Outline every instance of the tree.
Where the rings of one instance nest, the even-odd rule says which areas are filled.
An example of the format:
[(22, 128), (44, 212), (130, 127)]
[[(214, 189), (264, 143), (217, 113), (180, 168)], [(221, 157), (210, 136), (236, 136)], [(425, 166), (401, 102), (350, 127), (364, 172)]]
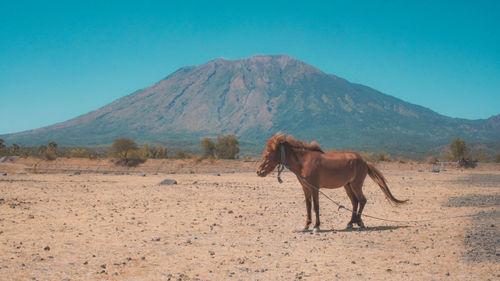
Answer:
[(469, 148), (467, 146), (466, 142), (457, 137), (450, 143), (450, 150), (453, 156), (454, 161), (457, 161), (461, 159), (466, 157), (467, 153), (469, 152)]
[(208, 137), (206, 137), (201, 139), (201, 143), (202, 157), (205, 158), (214, 157), (215, 155), (215, 145), (214, 141), (210, 138)]
[(53, 150), (56, 151), (58, 146), (56, 142), (54, 141), (52, 141), (48, 143), (48, 148)]
[(47, 150), (47, 146), (43, 145), (40, 145), (38, 149), (38, 153), (41, 154), (42, 154)]
[(222, 159), (234, 159), (236, 158), (238, 153), (239, 153), (239, 143), (237, 139), (234, 135), (228, 135), (226, 136), (218, 136), (217, 139), (215, 146), (215, 150), (217, 155), (217, 158)]
[(155, 146), (151, 148), (151, 157), (156, 159), (167, 158), (168, 156), (168, 154), (167, 147), (159, 145), (160, 146)]
[(189, 157), (189, 156), (183, 149), (179, 149), (173, 156), (174, 159), (184, 159)]
[(58, 157), (57, 156), (54, 149), (50, 147), (48, 147), (44, 145), (40, 145), (38, 149), (39, 156), (43, 159), (48, 160), (54, 160)]
[[(49, 154), (54, 156), (57, 157), (58, 153), (58, 149), (57, 151), (58, 146), (56, 142), (54, 141), (52, 141), (48, 143), (48, 148), (46, 152), (46, 154)], [(53, 157), (48, 157), (51, 158)]]
[(138, 150), (139, 150), (138, 146), (136, 142), (128, 138), (118, 138), (120, 139), (115, 139), (110, 149), (109, 153), (111, 156), (115, 156), (119, 158), (123, 161), (123, 164), (128, 165), (135, 164), (130, 161), (138, 156)]
[(7, 152), (5, 148), (7, 147), (4, 144), (4, 140), (0, 138), (0, 156), (4, 155)]
[(140, 149), (140, 153), (141, 157), (146, 158), (150, 158), (151, 156), (150, 148), (148, 143), (146, 142), (144, 142), (141, 147)]
[(20, 146), (18, 144), (14, 143), (13, 145), (12, 143), (11, 151), (12, 155), (18, 156), (20, 153)]

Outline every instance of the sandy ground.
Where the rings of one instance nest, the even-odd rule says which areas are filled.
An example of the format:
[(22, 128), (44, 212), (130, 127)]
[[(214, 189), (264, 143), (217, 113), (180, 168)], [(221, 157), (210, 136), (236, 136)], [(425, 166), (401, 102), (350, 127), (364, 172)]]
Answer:
[[(467, 217), (421, 223), (399, 223), (380, 221), (365, 217), (366, 230), (346, 230), (345, 226), (351, 214), (338, 209), (324, 198), (320, 197), (322, 232), (314, 234), (298, 232), (305, 220), (305, 207), (302, 191), (291, 172), (283, 174), (284, 183), (279, 185), (274, 174), (264, 178), (257, 177), (253, 171), (255, 163), (245, 163), (241, 161), (204, 163), (197, 166), (191, 162), (171, 164), (170, 171), (163, 170), (156, 174), (147, 169), (146, 176), (138, 174), (140, 167), (130, 174), (85, 172), (77, 173), (54, 169), (51, 173), (33, 173), (32, 165), (24, 161), (0, 163), (0, 171), (8, 174), (0, 177), (0, 280), (308, 280), (500, 280), (500, 166), (492, 165), (471, 170), (448, 168), (435, 173), (426, 165), (394, 164), (377, 165), (388, 179), (391, 190), (398, 199), (410, 198), (407, 205), (395, 207), (388, 203), (380, 190), (370, 179), (366, 180), (364, 190), (368, 199), (365, 214), (397, 220), (410, 220), (481, 213), (479, 217)], [(343, 189), (324, 191), (345, 206), (351, 206)], [(176, 185), (158, 185), (164, 179), (177, 180)]]

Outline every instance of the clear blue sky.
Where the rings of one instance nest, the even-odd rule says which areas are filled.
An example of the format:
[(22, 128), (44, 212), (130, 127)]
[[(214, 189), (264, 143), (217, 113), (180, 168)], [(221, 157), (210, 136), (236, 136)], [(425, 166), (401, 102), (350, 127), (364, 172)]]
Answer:
[(472, 119), (486, 118), (500, 113), (500, 1), (320, 1), (233, 1), (215, 1), (0, 1), (0, 134), (32, 129), (64, 121), (98, 108), (134, 91), (149, 86), (184, 65), (198, 65), (217, 57), (232, 59), (248, 57), (257, 54), (287, 54), (317, 67), (321, 70), (376, 89), (409, 102), (421, 105), (448, 116)]

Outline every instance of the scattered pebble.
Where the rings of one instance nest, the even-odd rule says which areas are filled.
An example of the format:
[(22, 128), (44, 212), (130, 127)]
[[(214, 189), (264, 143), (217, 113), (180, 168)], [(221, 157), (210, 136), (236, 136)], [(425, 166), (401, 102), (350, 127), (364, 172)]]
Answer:
[(169, 179), (165, 179), (158, 184), (160, 185), (176, 185), (177, 183), (177, 181), (175, 180)]

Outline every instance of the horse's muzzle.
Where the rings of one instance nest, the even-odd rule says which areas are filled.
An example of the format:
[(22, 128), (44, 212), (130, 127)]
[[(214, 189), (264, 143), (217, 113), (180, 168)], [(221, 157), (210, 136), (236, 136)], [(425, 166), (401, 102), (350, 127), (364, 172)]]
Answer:
[(256, 172), (258, 176), (263, 177), (267, 176), (268, 173), (269, 175), (269, 173), (266, 168), (268, 168), (266, 164), (264, 167), (259, 167)]

